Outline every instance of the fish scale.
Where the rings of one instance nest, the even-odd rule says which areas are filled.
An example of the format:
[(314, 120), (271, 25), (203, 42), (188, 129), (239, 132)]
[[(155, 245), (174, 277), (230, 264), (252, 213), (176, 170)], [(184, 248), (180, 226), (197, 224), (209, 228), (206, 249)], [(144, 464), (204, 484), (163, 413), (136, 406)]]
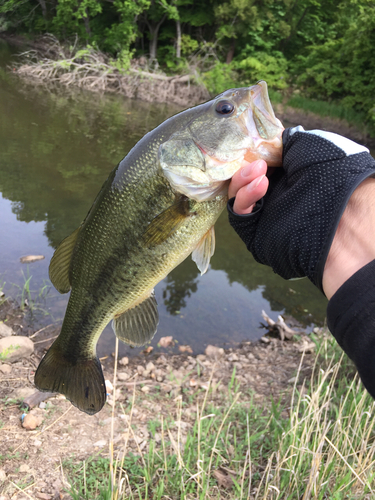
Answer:
[[(274, 128), (280, 122), (275, 118), (264, 85), (260, 84), (253, 87), (227, 91), (213, 100), (172, 117), (144, 136), (112, 172), (99, 193), (81, 227), (64, 240), (57, 249), (50, 263), (50, 279), (61, 293), (72, 290), (60, 334), (41, 362), (35, 376), (35, 384), (41, 390), (62, 393), (80, 409), (90, 414), (96, 413), (103, 406), (106, 396), (103, 374), (96, 353), (96, 343), (107, 323), (112, 319), (115, 333), (120, 340), (135, 345), (141, 345), (151, 340), (159, 322), (153, 288), (191, 253), (202, 273), (206, 272), (214, 247), (214, 224), (227, 203), (227, 188), (231, 174), (225, 174), (239, 167), (241, 157), (251, 149), (253, 142), (247, 121), (254, 109), (250, 104), (251, 100), (260, 100), (260, 114), (263, 129), (267, 130), (267, 120), (271, 120)], [(232, 117), (222, 117), (216, 110), (217, 102), (229, 101), (236, 112)], [(268, 139), (273, 148), (280, 138), (274, 136)], [(215, 172), (211, 180), (210, 169)]]

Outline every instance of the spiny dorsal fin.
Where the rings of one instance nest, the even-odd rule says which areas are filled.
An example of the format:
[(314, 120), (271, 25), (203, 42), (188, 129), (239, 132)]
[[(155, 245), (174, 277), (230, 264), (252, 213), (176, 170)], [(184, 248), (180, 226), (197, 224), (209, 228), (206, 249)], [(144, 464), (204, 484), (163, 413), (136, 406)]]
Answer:
[(210, 261), (211, 256), (214, 254), (215, 248), (215, 237), (214, 226), (212, 226), (203, 237), (199, 242), (195, 249), (192, 253), (192, 259), (196, 264), (202, 275), (207, 271)]
[(80, 359), (74, 362), (66, 358), (56, 342), (55, 342), (48, 351), (40, 363), (35, 375), (35, 385), (40, 391), (57, 392), (65, 395), (67, 399), (71, 401), (74, 406), (91, 415), (97, 413), (104, 406), (106, 399), (106, 391), (105, 382), (100, 362), (95, 355), (86, 359)]
[(123, 342), (135, 347), (137, 346), (141, 346), (152, 340), (156, 332), (159, 321), (156, 299), (153, 290), (150, 295), (144, 301), (130, 309), (127, 310), (113, 319), (112, 326), (117, 337)]
[(189, 199), (184, 196), (179, 196), (174, 204), (154, 218), (143, 235), (142, 240), (145, 246), (152, 247), (161, 244), (171, 236), (180, 226), (184, 222), (186, 218), (193, 214), (189, 211)]
[(69, 276), (69, 271), (72, 253), (79, 233), (81, 228), (80, 227), (62, 241), (56, 250), (51, 260), (49, 268), (49, 273), (50, 279), (55, 288), (62, 294), (70, 291), (71, 287)]

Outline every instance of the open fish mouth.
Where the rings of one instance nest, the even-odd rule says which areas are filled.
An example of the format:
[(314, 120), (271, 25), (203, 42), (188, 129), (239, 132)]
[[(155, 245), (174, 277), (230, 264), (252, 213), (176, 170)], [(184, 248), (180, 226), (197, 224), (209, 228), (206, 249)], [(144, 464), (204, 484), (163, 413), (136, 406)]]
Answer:
[(255, 147), (266, 140), (269, 141), (277, 137), (284, 128), (280, 120), (277, 119), (271, 104), (268, 93), (267, 85), (265, 81), (259, 81), (257, 84), (249, 89), (250, 97), (250, 106), (247, 115), (246, 123), (249, 133), (253, 140)]

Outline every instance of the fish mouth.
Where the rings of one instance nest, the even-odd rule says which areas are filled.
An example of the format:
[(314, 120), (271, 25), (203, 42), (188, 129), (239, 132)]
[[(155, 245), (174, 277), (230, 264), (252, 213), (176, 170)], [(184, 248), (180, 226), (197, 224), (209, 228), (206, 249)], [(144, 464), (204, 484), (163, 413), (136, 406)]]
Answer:
[[(276, 118), (269, 97), (267, 83), (260, 80), (257, 84), (249, 88), (249, 100), (250, 104), (246, 118), (246, 125), (249, 135), (252, 139), (253, 147), (245, 154), (245, 159), (249, 161), (259, 158), (259, 155), (265, 159), (269, 166), (281, 166), (282, 139), (281, 138), (284, 128), (280, 120)], [(274, 158), (276, 149), (280, 152), (277, 159)]]

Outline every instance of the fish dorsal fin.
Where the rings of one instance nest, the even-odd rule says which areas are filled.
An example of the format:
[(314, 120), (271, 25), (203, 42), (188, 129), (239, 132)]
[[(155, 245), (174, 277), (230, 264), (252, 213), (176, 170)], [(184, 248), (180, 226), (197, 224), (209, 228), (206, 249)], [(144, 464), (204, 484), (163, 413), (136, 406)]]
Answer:
[(52, 283), (57, 290), (62, 294), (70, 291), (71, 287), (69, 276), (69, 271), (72, 253), (74, 248), (81, 228), (80, 227), (62, 241), (56, 250), (51, 260), (49, 268), (49, 276)]
[(192, 259), (196, 264), (202, 275), (207, 271), (210, 261), (211, 256), (214, 254), (215, 248), (215, 237), (214, 226), (212, 226), (203, 237), (199, 242), (195, 249), (192, 253)]
[(189, 199), (184, 196), (179, 196), (173, 204), (164, 211), (162, 212), (152, 220), (142, 237), (143, 244), (148, 247), (152, 247), (160, 244), (167, 240), (181, 225), (185, 220), (188, 217), (192, 215), (189, 210)]
[(113, 319), (112, 326), (116, 335), (121, 341), (134, 347), (141, 346), (152, 340), (156, 332), (159, 321), (159, 317), (157, 308), (157, 304), (153, 289), (151, 294), (142, 302), (120, 314)]

